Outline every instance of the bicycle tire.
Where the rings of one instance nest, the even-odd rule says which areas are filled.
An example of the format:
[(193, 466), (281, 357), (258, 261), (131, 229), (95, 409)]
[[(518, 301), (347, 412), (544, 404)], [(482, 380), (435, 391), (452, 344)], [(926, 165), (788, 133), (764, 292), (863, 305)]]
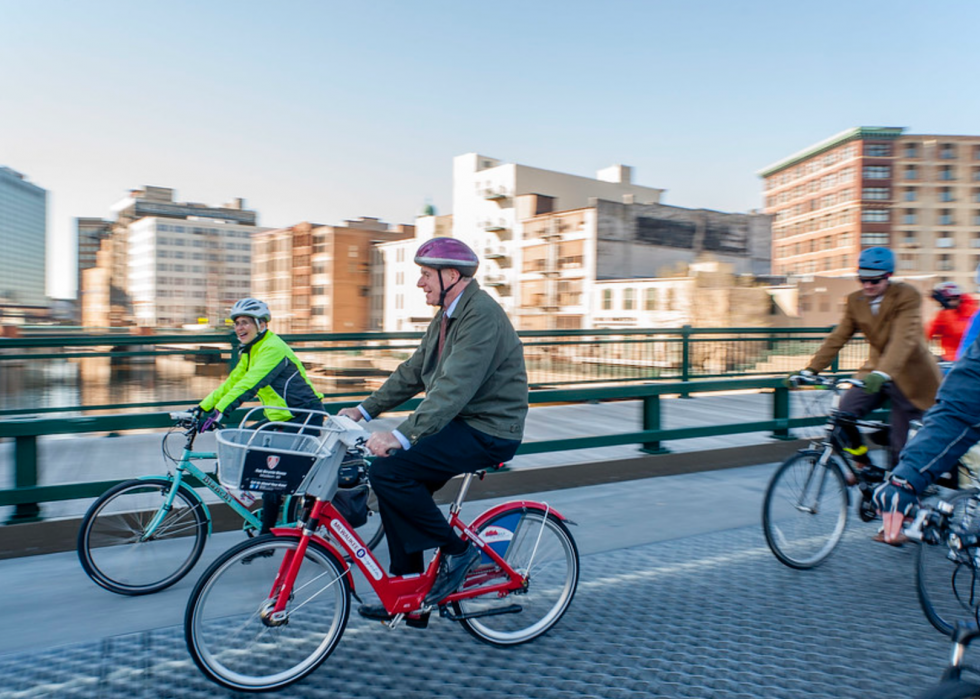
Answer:
[(946, 680), (920, 694), (918, 699), (980, 699), (980, 683), (961, 680)]
[[(501, 597), (495, 592), (487, 595), (453, 602), (455, 614), (472, 614), (518, 605), (521, 611), (460, 620), (461, 625), (474, 637), (495, 646), (511, 646), (527, 642), (547, 632), (559, 621), (567, 610), (576, 592), (579, 574), (579, 557), (576, 544), (566, 525), (555, 514), (515, 507), (504, 511), (480, 526), (478, 532), (493, 546), (505, 547), (506, 552), (497, 549), (512, 568), (527, 575), (527, 589)], [(466, 589), (468, 581), (473, 584), (499, 583), (501, 574), (498, 566), (485, 553), (480, 564), (469, 574), (461, 589)]]
[[(980, 624), (980, 573), (971, 554), (960, 560), (951, 560), (948, 556), (950, 550), (945, 540), (937, 544), (921, 543), (916, 553), (916, 587), (918, 599), (923, 612), (933, 627), (948, 637), (959, 620), (975, 619)], [(975, 521), (965, 527), (966, 505), (974, 495), (968, 491), (955, 495), (947, 501), (954, 507), (949, 519), (951, 525), (976, 533), (980, 533), (980, 521)], [(980, 506), (974, 517), (980, 520)]]
[(158, 592), (178, 582), (195, 566), (202, 553), (207, 539), (209, 523), (205, 508), (196, 494), (182, 483), (177, 490), (171, 509), (160, 524), (152, 538), (143, 541), (143, 533), (172, 487), (173, 481), (163, 476), (125, 481), (110, 488), (91, 505), (82, 520), (77, 541), (77, 551), (82, 568), (95, 583), (114, 593), (135, 596)]
[(246, 541), (230, 549), (213, 562), (195, 585), (186, 608), (184, 626), (187, 647), (198, 668), (214, 682), (236, 691), (255, 692), (281, 689), (302, 679), (318, 668), (333, 651), (343, 634), (349, 618), (351, 592), (344, 565), (334, 553), (315, 541), (310, 542), (287, 605), (285, 622), (278, 624), (263, 620), (262, 613), (271, 608), (270, 591), (284, 555), (296, 549), (300, 539), (269, 534)]
[(843, 536), (847, 523), (849, 495), (844, 477), (837, 465), (831, 462), (821, 467), (819, 462), (822, 452), (817, 450), (801, 450), (783, 463), (773, 475), (767, 487), (763, 505), (762, 520), (767, 545), (780, 562), (794, 569), (811, 569), (821, 564), (833, 553)]

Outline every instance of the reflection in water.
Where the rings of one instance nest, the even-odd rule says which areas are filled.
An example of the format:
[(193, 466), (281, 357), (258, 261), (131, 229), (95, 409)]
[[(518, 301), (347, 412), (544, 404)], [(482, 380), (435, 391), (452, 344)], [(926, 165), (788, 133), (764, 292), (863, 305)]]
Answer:
[(225, 364), (202, 364), (180, 358), (158, 357), (155, 362), (114, 362), (109, 358), (89, 358), (74, 360), (36, 360), (0, 365), (0, 409), (29, 409), (187, 400), (189, 404), (198, 401), (219, 385), (226, 375), (227, 369)]

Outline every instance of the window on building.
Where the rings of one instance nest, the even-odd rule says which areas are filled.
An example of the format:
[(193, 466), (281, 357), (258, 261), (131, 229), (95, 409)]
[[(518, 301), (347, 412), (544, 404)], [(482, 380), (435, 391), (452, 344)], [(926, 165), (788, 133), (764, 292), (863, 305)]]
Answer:
[(914, 143), (906, 143), (904, 147), (904, 157), (909, 158), (919, 158), (919, 148), (918, 144)]
[(946, 165), (941, 167), (939, 174), (939, 179), (943, 181), (950, 181), (955, 179), (955, 172), (953, 166)]
[(904, 176), (906, 180), (915, 180), (919, 178), (918, 168), (914, 165), (909, 165), (905, 167), (905, 172)]
[(889, 220), (889, 209), (869, 209), (862, 211), (861, 220), (868, 223), (887, 223)]
[(954, 240), (950, 232), (941, 232), (936, 234), (935, 243), (935, 247), (940, 248), (950, 248), (954, 247)]
[(898, 262), (898, 269), (905, 271), (915, 270), (914, 255), (905, 253), (899, 255)]
[(917, 190), (914, 188), (906, 188), (904, 191), (904, 195), (903, 197), (904, 201), (917, 201)]
[(865, 154), (868, 157), (886, 157), (891, 155), (891, 144), (871, 143), (866, 145)]
[(657, 288), (647, 288), (644, 293), (644, 310), (649, 311), (657, 310)]
[[(970, 248), (980, 248), (980, 231), (978, 231), (973, 233), (970, 243)], [(973, 268), (976, 269), (976, 267)]]
[(940, 159), (954, 159), (957, 157), (956, 152), (956, 148), (955, 144), (947, 143), (940, 145)]
[(948, 254), (942, 254), (937, 256), (937, 269), (940, 271), (953, 271), (954, 268), (952, 255)]
[(635, 289), (631, 288), (625, 288), (623, 291), (623, 310), (635, 310)]
[(612, 310), (612, 289), (604, 289), (602, 293), (602, 310)]
[(907, 225), (913, 225), (917, 224), (917, 214), (916, 210), (910, 209), (906, 209), (903, 218), (903, 223)]
[(940, 188), (939, 197), (940, 202), (950, 202), (954, 201), (952, 189), (948, 187)]
[(939, 216), (939, 225), (954, 225), (954, 218), (951, 209), (941, 209)]
[(972, 180), (975, 181), (980, 181), (980, 168), (973, 168), (972, 173)]
[(902, 234), (902, 244), (908, 246), (917, 246), (917, 234), (911, 231), (907, 231)]
[(875, 165), (873, 166), (865, 166), (863, 169), (863, 179), (886, 179), (890, 177), (890, 166), (883, 166)]
[(862, 196), (864, 200), (887, 200), (889, 197), (889, 190), (885, 187), (864, 187)]
[(861, 234), (861, 244), (868, 247), (875, 246), (888, 246), (889, 242), (889, 233), (871, 232), (865, 232)]

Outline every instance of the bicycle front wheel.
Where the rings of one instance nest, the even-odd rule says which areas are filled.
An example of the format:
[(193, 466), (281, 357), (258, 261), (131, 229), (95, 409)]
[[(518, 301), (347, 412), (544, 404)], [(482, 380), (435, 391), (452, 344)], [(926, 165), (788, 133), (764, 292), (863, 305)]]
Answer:
[(276, 600), (268, 598), (285, 555), (295, 552), (299, 542), (297, 538), (265, 535), (233, 547), (214, 562), (197, 583), (189, 599), (185, 615), (185, 638), (190, 654), (203, 673), (218, 684), (238, 691), (265, 691), (283, 688), (313, 672), (333, 651), (345, 630), (350, 610), (350, 589), (345, 570), (335, 555), (316, 542), (310, 542), (282, 618), (273, 619), (270, 614)]
[(104, 588), (116, 593), (134, 596), (156, 592), (172, 585), (184, 577), (197, 562), (205, 546), (208, 530), (208, 521), (202, 503), (190, 489), (182, 485), (177, 490), (170, 506), (154, 531), (148, 534), (148, 526), (167, 503), (167, 498), (174, 481), (161, 477), (126, 481), (111, 488), (94, 502), (83, 517), (77, 541), (77, 551), (81, 565), (92, 580)]
[[(916, 587), (921, 608), (932, 625), (944, 635), (950, 635), (957, 621), (973, 619), (980, 622), (980, 579), (975, 558), (978, 549), (972, 547), (965, 550), (955, 551), (950, 548), (945, 537), (936, 545), (923, 543), (918, 547), (916, 555)], [(975, 502), (973, 493), (961, 493), (949, 499), (954, 511), (949, 517), (950, 527), (959, 530), (980, 535), (980, 503)], [(977, 511), (968, 513), (968, 507), (972, 504)]]
[[(485, 523), (478, 530), (482, 538), (498, 551), (511, 567), (526, 577), (526, 588), (500, 598), (497, 593), (454, 602), (454, 611), (465, 616), (460, 622), (469, 633), (486, 642), (500, 646), (508, 646), (527, 642), (545, 633), (556, 624), (567, 610), (577, 589), (579, 570), (579, 559), (576, 545), (565, 524), (557, 516), (540, 511), (515, 508), (504, 512)], [(482, 560), (468, 576), (462, 587), (501, 582), (502, 571), (488, 556), (484, 555)]]
[(820, 465), (821, 451), (803, 450), (791, 457), (776, 470), (768, 486), (763, 505), (763, 527), (767, 544), (779, 561), (790, 567), (798, 569), (809, 569), (821, 564), (834, 551), (844, 534), (848, 513), (848, 497), (847, 486), (841, 471), (831, 463)]

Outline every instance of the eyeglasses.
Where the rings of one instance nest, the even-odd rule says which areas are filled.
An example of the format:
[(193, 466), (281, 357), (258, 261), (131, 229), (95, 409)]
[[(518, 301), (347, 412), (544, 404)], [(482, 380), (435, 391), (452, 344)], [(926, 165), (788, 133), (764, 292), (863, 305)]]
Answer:
[(886, 280), (888, 276), (880, 276), (882, 277), (870, 278), (860, 278), (859, 283), (863, 285), (871, 284), (872, 285), (876, 285)]

